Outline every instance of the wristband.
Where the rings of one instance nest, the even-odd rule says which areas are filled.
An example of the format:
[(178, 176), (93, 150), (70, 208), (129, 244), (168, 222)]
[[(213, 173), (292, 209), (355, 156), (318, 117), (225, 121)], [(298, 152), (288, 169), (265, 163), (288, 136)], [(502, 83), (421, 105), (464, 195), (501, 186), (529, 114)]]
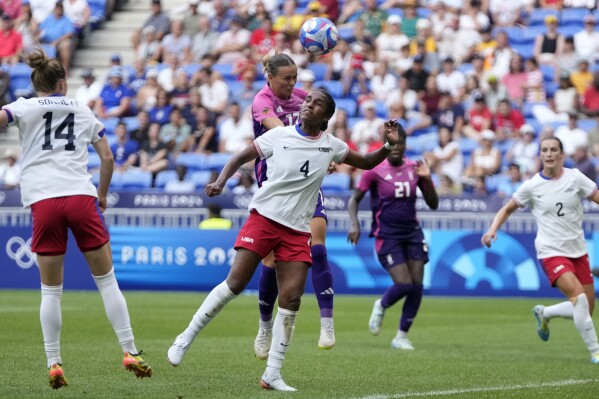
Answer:
[(390, 151), (396, 148), (397, 148), (397, 144), (393, 145), (392, 146), (389, 142), (385, 142), (384, 146), (385, 148), (386, 149)]

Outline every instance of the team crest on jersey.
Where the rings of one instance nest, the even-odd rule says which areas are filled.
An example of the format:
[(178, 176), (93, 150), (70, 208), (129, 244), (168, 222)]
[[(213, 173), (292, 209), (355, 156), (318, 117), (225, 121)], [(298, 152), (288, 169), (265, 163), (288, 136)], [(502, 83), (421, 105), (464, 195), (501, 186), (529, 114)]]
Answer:
[(269, 114), (270, 110), (268, 107), (265, 107), (264, 109), (263, 107), (262, 114), (266, 115)]

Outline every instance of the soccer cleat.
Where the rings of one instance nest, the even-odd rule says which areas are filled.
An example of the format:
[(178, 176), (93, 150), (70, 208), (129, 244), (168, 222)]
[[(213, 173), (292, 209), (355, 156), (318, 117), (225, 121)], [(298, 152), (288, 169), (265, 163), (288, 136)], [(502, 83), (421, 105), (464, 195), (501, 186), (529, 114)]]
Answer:
[(58, 389), (63, 386), (67, 386), (68, 384), (63, 372), (62, 365), (57, 363), (52, 365), (49, 369), (49, 384), (52, 389)]
[(395, 349), (406, 350), (413, 350), (415, 349), (413, 345), (409, 339), (407, 338), (396, 337), (392, 340), (391, 345), (391, 347)]
[(537, 332), (540, 338), (544, 341), (548, 341), (550, 334), (549, 328), (548, 324), (549, 320), (543, 316), (544, 305), (536, 305), (532, 310), (533, 314), (537, 321)]
[(254, 345), (255, 356), (260, 360), (265, 360), (268, 358), (268, 354), (271, 346), (272, 336), (272, 326), (270, 329), (261, 327), (260, 326), (259, 330), (255, 340)]
[(320, 349), (324, 349), (326, 350), (330, 349), (335, 346), (336, 341), (335, 336), (334, 327), (334, 323), (332, 318), (324, 317), (326, 318), (321, 318), (321, 331), (318, 345)]
[(123, 358), (123, 365), (126, 370), (134, 372), (137, 378), (152, 377), (152, 369), (148, 363), (141, 357), (142, 352), (141, 350), (138, 354), (134, 354), (127, 352), (124, 353)]
[(599, 364), (599, 352), (598, 352), (591, 355), (591, 362), (594, 364)]
[(167, 354), (167, 358), (169, 362), (172, 366), (176, 366), (180, 365), (186, 352), (189, 348), (191, 344), (183, 339), (181, 334), (175, 340), (171, 347), (169, 349)]
[(381, 305), (381, 300), (379, 299), (374, 302), (372, 311), (369, 322), (369, 327), (371, 331), (374, 335), (378, 335), (381, 331), (381, 328), (383, 320), (385, 309)]
[(286, 384), (282, 378), (280, 374), (275, 376), (271, 378), (267, 378), (265, 373), (260, 382), (261, 387), (266, 390), (272, 390), (290, 392), (294, 392), (298, 390)]

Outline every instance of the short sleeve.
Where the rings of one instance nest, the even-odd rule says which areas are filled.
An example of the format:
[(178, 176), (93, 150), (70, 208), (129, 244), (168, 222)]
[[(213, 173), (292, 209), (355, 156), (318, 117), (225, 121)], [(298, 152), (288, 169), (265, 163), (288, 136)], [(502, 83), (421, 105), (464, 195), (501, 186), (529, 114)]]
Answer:
[(18, 100), (10, 104), (3, 106), (2, 109), (8, 113), (9, 124), (17, 122), (22, 116), (25, 112), (25, 107), (26, 103), (24, 98), (19, 98)]
[(271, 157), (273, 153), (273, 149), (276, 143), (281, 136), (285, 133), (280, 131), (285, 128), (279, 127), (275, 128), (270, 130), (254, 140), (254, 144), (258, 152), (261, 159), (265, 159)]
[(574, 176), (578, 190), (579, 196), (583, 198), (590, 198), (594, 194), (597, 189), (597, 184), (590, 179), (585, 175), (578, 169), (572, 169), (574, 172)]
[(361, 174), (359, 182), (355, 188), (363, 192), (368, 192), (375, 181), (376, 173), (374, 170), (366, 170)]
[(333, 161), (337, 163), (343, 163), (348, 154), (349, 150), (349, 146), (343, 141), (331, 135), (332, 140), (331, 141), (331, 145), (333, 149)]
[(92, 135), (91, 142), (94, 143), (98, 142), (104, 135), (105, 133), (105, 128), (103, 124), (96, 118), (90, 110), (89, 115), (92, 121)]
[(269, 98), (266, 93), (262, 92), (257, 95), (254, 99), (252, 106), (252, 112), (254, 120), (260, 123), (265, 119), (270, 117), (273, 118), (278, 118), (275, 112), (275, 105), (271, 98)]
[(519, 187), (513, 195), (512, 198), (519, 207), (524, 207), (530, 205), (531, 197), (531, 191), (530, 186), (532, 180), (527, 180)]

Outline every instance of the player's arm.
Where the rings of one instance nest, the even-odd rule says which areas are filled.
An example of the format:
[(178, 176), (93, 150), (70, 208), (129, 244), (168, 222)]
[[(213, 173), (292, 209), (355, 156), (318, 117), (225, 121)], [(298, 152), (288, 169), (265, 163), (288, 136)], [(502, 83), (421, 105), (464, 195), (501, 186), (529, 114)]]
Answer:
[(224, 167), (219, 176), (213, 183), (208, 184), (205, 188), (207, 195), (211, 197), (222, 193), (223, 188), (230, 177), (243, 165), (258, 158), (259, 154), (255, 144), (252, 143), (243, 150), (232, 157)]
[(283, 127), (285, 126), (284, 124), (279, 118), (275, 117), (267, 117), (260, 123), (269, 130), (279, 126)]
[(496, 237), (497, 231), (509, 217), (512, 213), (518, 209), (517, 203), (511, 198), (498, 212), (495, 217), (490, 228), (488, 230), (481, 238), (481, 243), (487, 247), (491, 247), (492, 241), (496, 241)]
[(597, 204), (599, 204), (599, 190), (596, 190), (592, 196), (589, 199)]
[(7, 111), (5, 110), (0, 110), (0, 126), (5, 127), (3, 126), (7, 126), (10, 122), (10, 119)]
[(416, 172), (419, 177), (418, 185), (420, 188), (426, 203), (430, 209), (436, 210), (439, 205), (439, 200), (431, 175), (431, 171), (426, 159), (423, 161), (417, 161)]
[(114, 158), (107, 141), (106, 137), (102, 137), (100, 140), (92, 144), (100, 159), (100, 177), (97, 190), (99, 207), (102, 212), (106, 209), (107, 203), (107, 199), (106, 199), (110, 182), (112, 177), (114, 166)]
[(348, 210), (351, 222), (351, 226), (348, 235), (348, 241), (354, 244), (358, 243), (360, 236), (360, 223), (358, 217), (358, 212), (359, 204), (364, 197), (366, 193), (359, 189), (356, 189), (353, 194), (349, 200), (348, 205)]

